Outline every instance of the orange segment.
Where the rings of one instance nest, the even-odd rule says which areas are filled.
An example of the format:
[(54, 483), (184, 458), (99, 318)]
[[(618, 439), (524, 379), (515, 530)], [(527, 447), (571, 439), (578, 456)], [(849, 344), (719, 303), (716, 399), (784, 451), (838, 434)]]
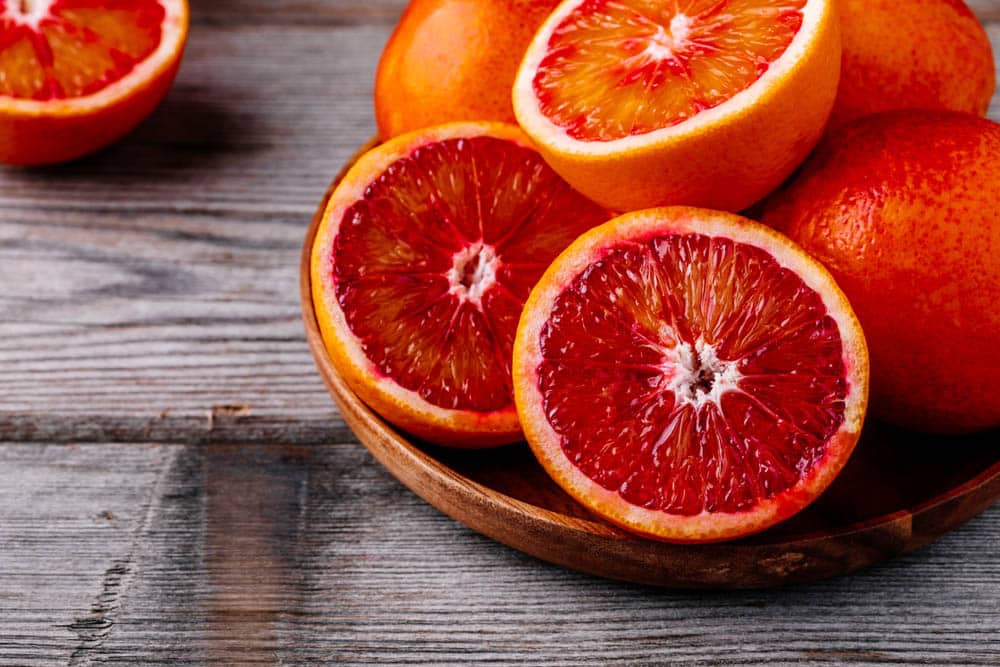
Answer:
[(155, 0), (60, 0), (52, 8), (53, 15), (61, 19), (64, 23), (84, 30), (88, 38), (94, 38), (104, 46), (126, 55), (134, 62), (144, 59), (156, 48), (161, 38), (161, 27), (164, 16), (163, 6)]
[(800, 28), (805, 0), (678, 0), (664, 3), (653, 0), (586, 0), (565, 17), (554, 30), (532, 83), (543, 113), (577, 140), (607, 141), (669, 127), (723, 103), (758, 80), (785, 51)]
[(366, 154), (352, 169), (332, 196), (314, 246), (312, 273), (317, 314), (326, 346), (340, 373), (365, 401), (399, 427), (431, 441), (468, 446), (485, 446), (518, 440), (521, 435), (513, 402), (511, 363), (514, 336), (524, 301), (549, 262), (577, 236), (608, 218), (606, 212), (574, 191), (549, 168), (516, 128), (503, 124), (473, 123), (441, 126), (401, 136)]
[(655, 209), (622, 216), (588, 233), (561, 254), (539, 282), (524, 310), (515, 347), (515, 382), (518, 410), (529, 441), (543, 466), (571, 495), (607, 519), (644, 535), (675, 541), (715, 541), (760, 531), (797, 512), (819, 495), (842, 468), (857, 440), (867, 400), (867, 354), (861, 329), (846, 300), (828, 273), (798, 248), (769, 229), (736, 216), (694, 209)]
[(52, 96), (51, 83), (46, 70), (36, 53), (35, 41), (37, 34), (27, 30), (19, 30), (8, 20), (0, 20), (0, 95), (24, 99), (44, 99)]

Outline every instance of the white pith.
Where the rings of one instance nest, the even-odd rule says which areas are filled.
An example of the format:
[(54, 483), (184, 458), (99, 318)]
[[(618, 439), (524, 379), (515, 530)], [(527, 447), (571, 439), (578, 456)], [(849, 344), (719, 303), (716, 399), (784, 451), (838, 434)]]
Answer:
[[(127, 75), (104, 88), (87, 96), (45, 100), (25, 99), (0, 95), (0, 111), (9, 112), (28, 117), (37, 116), (70, 116), (91, 114), (98, 110), (115, 105), (152, 81), (175, 63), (184, 48), (189, 17), (187, 0), (158, 0), (165, 13), (161, 29), (161, 39), (157, 47), (147, 58), (137, 63)], [(42, 22), (51, 15), (51, 8), (56, 0), (28, 0), (31, 6), (30, 13), (22, 13), (19, 8), (13, 9), (9, 0), (2, 18), (9, 18), (37, 30)], [(19, 5), (20, 0), (13, 0), (13, 4)]]
[(50, 17), (50, 9), (55, 0), (8, 0), (4, 12), (0, 15), (0, 19), (6, 19), (17, 25), (24, 25), (36, 30), (43, 20)]
[[(514, 85), (514, 109), (518, 122), (529, 136), (546, 138), (547, 145), (558, 154), (598, 157), (679, 140), (722, 125), (730, 119), (739, 115), (774, 88), (776, 84), (790, 74), (809, 51), (819, 35), (823, 20), (831, 11), (831, 0), (809, 0), (802, 10), (803, 24), (783, 54), (770, 65), (767, 71), (751, 85), (713, 108), (704, 110), (674, 125), (642, 134), (606, 141), (576, 139), (568, 134), (565, 128), (553, 122), (541, 109), (539, 100), (534, 90), (533, 80), (543, 59), (548, 55), (548, 42), (556, 28), (586, 0), (566, 0), (554, 11), (539, 30), (528, 49), (520, 67)], [(677, 14), (671, 22), (669, 32), (661, 27), (639, 57), (654, 57), (661, 60), (674, 57), (674, 51), (690, 32), (690, 17), (673, 24), (683, 14)]]
[[(676, 406), (691, 405), (697, 410), (709, 402), (719, 405), (723, 394), (732, 391), (738, 391), (741, 377), (737, 362), (719, 359), (715, 348), (699, 338), (693, 346), (688, 343), (680, 343), (666, 353), (663, 370), (667, 379), (667, 389), (673, 393)], [(710, 388), (707, 392), (700, 386), (703, 378), (707, 378)]]
[(691, 19), (682, 13), (679, 13), (672, 18), (667, 30), (661, 25), (656, 25), (656, 33), (651, 37), (644, 51), (640, 54), (640, 58), (661, 61), (673, 59), (676, 51), (683, 49), (686, 45), (692, 23)]
[[(477, 308), (482, 309), (482, 296), (496, 284), (496, 275), (499, 261), (494, 247), (481, 241), (470, 245), (456, 253), (453, 258), (453, 265), (446, 275), (450, 285), (449, 292), (457, 297), (461, 301), (467, 301), (473, 303)], [(470, 262), (475, 262), (471, 283), (467, 286), (462, 279)]]

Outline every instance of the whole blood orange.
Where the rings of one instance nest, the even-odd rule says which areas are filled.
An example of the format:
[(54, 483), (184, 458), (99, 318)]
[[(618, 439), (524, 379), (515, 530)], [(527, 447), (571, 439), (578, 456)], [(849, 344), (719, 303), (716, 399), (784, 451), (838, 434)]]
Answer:
[(877, 417), (909, 428), (937, 432), (975, 431), (1000, 426), (1000, 145), (1000, 125), (971, 115), (947, 112), (901, 111), (865, 117), (833, 134), (784, 193), (780, 193), (765, 205), (765, 221), (784, 231), (829, 268), (848, 295), (864, 327), (870, 346), (872, 369), (872, 410)]
[(949, 110), (985, 115), (995, 87), (994, 61), (989, 40), (982, 26), (962, 0), (838, 0), (841, 17), (843, 49), (841, 81), (831, 120), (831, 127), (839, 126), (856, 118), (876, 112), (910, 108)]
[(380, 134), (384, 140), (409, 131), (446, 122), (472, 120), (514, 122), (510, 93), (516, 71), (526, 48), (539, 25), (557, 4), (559, 0), (411, 0), (382, 54), (375, 79), (375, 113)]
[(703, 542), (725, 540), (760, 531), (796, 513), (818, 496), (840, 472), (857, 442), (866, 409), (868, 364), (863, 333), (848, 303), (828, 272), (789, 240), (766, 227), (731, 214), (688, 208), (665, 208), (625, 214), (585, 234), (560, 255), (532, 291), (519, 324), (514, 355), (515, 398), (527, 439), (543, 467), (574, 498), (611, 522), (645, 536), (676, 542)]
[(511, 352), (518, 319), (530, 289), (552, 259), (578, 235), (609, 217), (606, 212), (574, 191), (549, 168), (517, 128), (506, 124), (460, 123), (435, 127), (401, 136), (368, 152), (352, 167), (330, 198), (313, 247), (311, 270), (314, 303), (324, 343), (337, 370), (362, 399), (391, 422), (417, 436), (438, 443), (479, 448), (521, 439), (511, 388)]
[(611, 209), (628, 210), (663, 204), (685, 204), (740, 211), (769, 193), (797, 167), (821, 136), (836, 94), (840, 61), (839, 25), (832, 0), (615, 0), (566, 0), (548, 18), (532, 41), (515, 81), (513, 100), (518, 121), (556, 171), (581, 192)]
[(188, 8), (186, 0), (0, 0), (0, 162), (22, 165), (48, 164), (77, 158), (117, 140), (144, 119), (166, 94), (178, 69), (188, 29)]

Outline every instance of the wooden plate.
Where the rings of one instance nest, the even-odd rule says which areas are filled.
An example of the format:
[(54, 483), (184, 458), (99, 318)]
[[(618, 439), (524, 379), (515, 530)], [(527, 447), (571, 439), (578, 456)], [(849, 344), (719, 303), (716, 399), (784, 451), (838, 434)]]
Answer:
[(660, 543), (633, 537), (596, 519), (558, 488), (541, 469), (525, 444), (487, 451), (452, 451), (418, 442), (395, 430), (374, 414), (347, 386), (331, 364), (320, 335), (311, 298), (310, 252), (323, 212), (341, 173), (331, 186), (308, 230), (301, 260), (301, 297), (308, 342), (323, 378), (347, 423), (370, 452), (398, 479), (433, 506), (482, 534), (546, 561), (601, 576), (651, 585), (690, 588), (753, 588), (811, 581), (844, 574), (926, 545), (989, 507), (1000, 495), (1000, 431), (957, 439), (910, 434), (876, 423), (868, 423), (854, 455), (837, 481), (817, 502), (796, 517), (760, 535), (730, 543), (690, 546)]

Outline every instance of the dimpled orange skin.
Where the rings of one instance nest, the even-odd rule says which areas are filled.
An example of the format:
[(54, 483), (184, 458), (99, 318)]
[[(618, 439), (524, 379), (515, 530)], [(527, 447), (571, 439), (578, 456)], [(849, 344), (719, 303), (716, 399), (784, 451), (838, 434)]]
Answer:
[(765, 204), (764, 221), (789, 235), (829, 268), (852, 303), (864, 329), (870, 348), (873, 415), (909, 429), (941, 433), (975, 432), (1000, 427), (1000, 132), (999, 124), (967, 114), (936, 111), (899, 111), (865, 117), (829, 137), (792, 184)]
[(856, 118), (876, 112), (910, 108), (950, 110), (985, 115), (995, 88), (995, 68), (990, 42), (981, 24), (962, 0), (837, 0), (840, 12), (843, 50), (840, 87), (830, 123), (830, 127), (837, 127)]
[(511, 89), (520, 60), (535, 31), (556, 5), (559, 0), (413, 0), (407, 8), (384, 50), (377, 71), (375, 85), (375, 114), (381, 138), (386, 139), (414, 130), (451, 121), (476, 120), (515, 122), (511, 99)]

